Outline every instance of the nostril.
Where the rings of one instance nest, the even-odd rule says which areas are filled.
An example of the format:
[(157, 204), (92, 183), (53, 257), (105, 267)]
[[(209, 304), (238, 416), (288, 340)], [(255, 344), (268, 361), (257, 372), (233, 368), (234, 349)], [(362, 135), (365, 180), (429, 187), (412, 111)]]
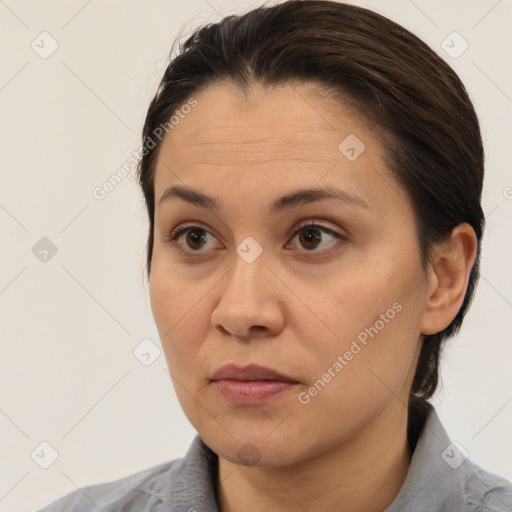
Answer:
[(220, 333), (226, 335), (224, 334), (229, 334), (229, 332), (222, 326), (220, 325), (215, 328), (220, 332)]

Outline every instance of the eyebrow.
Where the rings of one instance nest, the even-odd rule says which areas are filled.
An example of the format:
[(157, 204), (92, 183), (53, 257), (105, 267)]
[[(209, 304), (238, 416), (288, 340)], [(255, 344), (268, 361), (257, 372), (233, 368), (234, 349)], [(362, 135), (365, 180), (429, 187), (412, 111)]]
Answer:
[[(269, 208), (269, 212), (275, 214), (296, 207), (321, 200), (330, 199), (336, 199), (364, 209), (371, 210), (370, 206), (361, 198), (331, 185), (327, 185), (321, 188), (299, 189), (291, 192), (279, 198), (272, 203)], [(179, 198), (188, 203), (205, 209), (214, 210), (219, 210), (221, 206), (220, 202), (216, 199), (196, 190), (178, 185), (176, 185), (167, 189), (162, 195), (158, 203), (161, 204), (173, 198)]]

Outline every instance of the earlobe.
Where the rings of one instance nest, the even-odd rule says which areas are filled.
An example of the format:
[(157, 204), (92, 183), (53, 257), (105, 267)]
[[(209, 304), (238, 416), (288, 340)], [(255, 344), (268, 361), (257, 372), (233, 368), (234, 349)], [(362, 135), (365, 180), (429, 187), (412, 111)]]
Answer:
[(447, 327), (455, 317), (462, 305), (467, 289), (471, 270), (475, 262), (477, 250), (477, 241), (475, 232), (469, 224), (463, 223), (454, 228), (449, 238), (438, 244), (434, 249), (432, 258), (428, 268), (426, 298), (426, 305), (421, 325), (421, 334), (429, 335), (438, 333)]

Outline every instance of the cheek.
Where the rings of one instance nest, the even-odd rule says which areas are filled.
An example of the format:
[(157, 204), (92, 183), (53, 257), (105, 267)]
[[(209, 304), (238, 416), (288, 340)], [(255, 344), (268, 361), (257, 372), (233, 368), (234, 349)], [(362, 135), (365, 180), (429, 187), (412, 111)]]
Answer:
[(169, 370), (179, 381), (185, 384), (198, 376), (198, 368), (199, 360), (205, 357), (203, 343), (207, 336), (212, 312), (211, 298), (212, 288), (215, 283), (210, 281), (199, 283), (190, 279), (188, 275), (162, 268), (156, 259), (150, 278), (149, 290), (152, 312), (157, 327)]
[(351, 273), (325, 283), (320, 294), (308, 297), (308, 303), (314, 311), (321, 312), (319, 327), (307, 350), (310, 356), (309, 362), (313, 364), (313, 375), (317, 376), (326, 372), (341, 355), (347, 363), (342, 373), (352, 375), (346, 385), (356, 385), (359, 380), (367, 383), (369, 378), (375, 380), (371, 373), (372, 368), (376, 374), (383, 373), (395, 381), (401, 379), (406, 371), (416, 348), (423, 309), (422, 304), (421, 270), (414, 257), (399, 264), (392, 260), (386, 265), (384, 259), (380, 257), (380, 263), (364, 261), (359, 270), (353, 268)]
[[(377, 317), (368, 318), (366, 322), (352, 322), (349, 335), (342, 334), (332, 346), (315, 347), (306, 355), (309, 362), (308, 381), (297, 400), (302, 404), (306, 404), (308, 418), (320, 424), (343, 425), (344, 435), (348, 435), (351, 428), (357, 429), (379, 415), (397, 396), (406, 403), (406, 384), (412, 371), (416, 346), (416, 334), (410, 323), (410, 315), (407, 311), (408, 305), (401, 302), (402, 310), (398, 304), (392, 309), (384, 309), (384, 314), (389, 323)], [(340, 323), (339, 330), (343, 330), (344, 326)]]
[(152, 264), (152, 268), (149, 285), (149, 293), (152, 313), (161, 338), (161, 342), (164, 343), (166, 338), (166, 333), (171, 330), (177, 319), (176, 315), (175, 300), (176, 294), (178, 290), (172, 288), (171, 283), (171, 279), (162, 272), (160, 270), (154, 259)]

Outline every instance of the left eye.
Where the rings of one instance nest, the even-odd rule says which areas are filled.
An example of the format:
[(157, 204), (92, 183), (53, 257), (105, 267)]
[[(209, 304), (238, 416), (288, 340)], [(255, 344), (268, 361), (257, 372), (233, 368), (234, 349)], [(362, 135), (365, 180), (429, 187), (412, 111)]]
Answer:
[[(344, 240), (347, 238), (342, 235), (333, 231), (326, 227), (312, 223), (308, 223), (299, 227), (293, 234), (293, 238), (300, 234), (299, 240), (302, 246), (309, 250), (306, 252), (318, 252), (318, 247), (323, 241), (323, 234), (334, 240)], [(167, 242), (179, 246), (178, 241), (183, 235), (186, 235), (186, 245), (194, 252), (207, 252), (202, 248), (206, 247), (207, 241), (207, 235), (213, 236), (205, 229), (200, 226), (193, 225), (191, 226), (184, 226), (178, 229), (174, 230), (170, 236), (166, 237)], [(337, 243), (336, 242), (324, 249), (328, 250)]]
[[(309, 252), (317, 252), (318, 244), (323, 241), (322, 238), (323, 238), (322, 234), (325, 234), (335, 240), (345, 239), (344, 236), (331, 230), (328, 228), (312, 223), (308, 223), (298, 228), (294, 233), (294, 238), (301, 233), (300, 242), (302, 246), (308, 249), (314, 249), (314, 251), (306, 251)], [(336, 244), (333, 242), (328, 249)]]

